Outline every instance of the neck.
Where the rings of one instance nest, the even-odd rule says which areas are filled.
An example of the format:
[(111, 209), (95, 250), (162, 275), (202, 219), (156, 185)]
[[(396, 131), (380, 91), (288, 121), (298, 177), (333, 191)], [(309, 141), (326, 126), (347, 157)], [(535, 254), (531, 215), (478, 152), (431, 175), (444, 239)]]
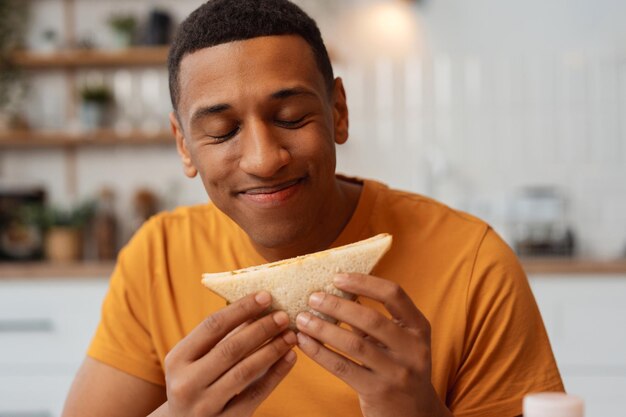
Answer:
[(335, 182), (335, 186), (333, 190), (333, 198), (327, 198), (331, 203), (307, 236), (299, 241), (286, 246), (274, 248), (269, 248), (261, 246), (252, 241), (255, 250), (265, 259), (269, 262), (290, 258), (327, 249), (337, 238), (341, 233), (351, 218), (357, 206), (361, 191), (363, 185), (336, 178)]

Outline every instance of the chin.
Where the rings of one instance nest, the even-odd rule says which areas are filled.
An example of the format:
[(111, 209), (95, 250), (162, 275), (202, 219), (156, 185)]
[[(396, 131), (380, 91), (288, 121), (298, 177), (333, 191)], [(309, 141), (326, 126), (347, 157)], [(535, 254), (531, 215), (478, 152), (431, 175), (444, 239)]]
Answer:
[(264, 248), (277, 250), (283, 248), (287, 249), (303, 239), (308, 235), (301, 226), (297, 227), (292, 225), (280, 224), (265, 224), (259, 228), (258, 224), (252, 227), (244, 227), (245, 231), (255, 244)]

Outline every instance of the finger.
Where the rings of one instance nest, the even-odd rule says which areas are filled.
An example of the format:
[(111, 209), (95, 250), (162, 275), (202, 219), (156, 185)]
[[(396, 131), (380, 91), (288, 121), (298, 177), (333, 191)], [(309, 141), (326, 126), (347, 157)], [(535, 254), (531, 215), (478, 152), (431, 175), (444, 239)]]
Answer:
[(296, 353), (290, 349), (287, 353), (268, 370), (266, 374), (247, 388), (241, 394), (234, 398), (225, 410), (227, 416), (234, 416), (251, 415), (254, 411), (271, 393), (288, 374), (295, 364), (297, 357)]
[(387, 355), (385, 351), (369, 341), (355, 334), (348, 330), (327, 322), (316, 317), (309, 313), (304, 312), (299, 314), (296, 321), (298, 329), (317, 340), (345, 354), (360, 363), (364, 366), (377, 372), (388, 368), (393, 365), (391, 358)]
[(347, 325), (352, 332), (361, 337), (382, 348), (387, 348), (387, 346), (375, 338), (362, 331), (356, 327), (350, 325), (344, 322), (342, 322), (343, 325)]
[(193, 368), (192, 372), (196, 377), (205, 379), (207, 386), (217, 379), (224, 373), (236, 365), (244, 358), (259, 348), (270, 339), (278, 335), (287, 328), (289, 321), (288, 315), (283, 311), (279, 311), (264, 317), (247, 326), (240, 331), (228, 338), (221, 341), (208, 353), (203, 357), (191, 365)]
[(373, 373), (341, 355), (330, 350), (303, 332), (297, 333), (298, 343), (300, 350), (321, 366), (353, 388), (356, 392), (365, 392), (371, 383)]
[(192, 362), (203, 356), (218, 342), (222, 339), (235, 328), (246, 321), (257, 317), (267, 309), (271, 303), (271, 295), (264, 291), (246, 296), (209, 316), (189, 334), (176, 345), (170, 354), (170, 360), (184, 360), (188, 362)]
[(248, 320), (238, 326), (226, 335), (220, 342), (222, 342), (235, 334), (236, 334), (249, 325), (254, 321), (252, 320)]
[[(385, 345), (381, 343), (381, 342), (370, 335), (369, 335), (358, 328), (347, 323), (343, 321), (342, 320), (340, 326), (346, 326), (353, 332), (359, 336), (376, 344), (380, 347), (385, 347)], [(361, 301), (357, 298), (357, 299), (353, 301), (361, 306)]]
[(288, 331), (274, 339), (244, 359), (229, 370), (207, 389), (213, 398), (233, 398), (233, 393), (237, 394), (242, 392), (268, 372), (268, 369), (290, 350), (294, 347), (297, 341), (294, 331)]
[(373, 309), (327, 293), (320, 292), (312, 294), (309, 300), (309, 305), (315, 310), (333, 317), (354, 327), (376, 339), (392, 349), (397, 350), (401, 348), (405, 340), (405, 331), (398, 326), (388, 318), (379, 312)]
[(395, 319), (401, 324), (409, 328), (420, 329), (425, 326), (428, 326), (428, 321), (406, 293), (399, 285), (391, 281), (369, 275), (361, 274), (339, 274), (335, 276), (334, 283), (337, 288), (373, 299), (382, 303), (392, 316)]
[(381, 348), (388, 348), (385, 344), (381, 342), (377, 339), (371, 336), (366, 334), (366, 333), (355, 327), (349, 326), (351, 331), (357, 335), (370, 342)]
[(342, 321), (343, 324), (348, 326), (352, 332), (361, 337), (366, 338), (371, 336), (368, 335), (362, 331), (358, 328), (348, 323)]

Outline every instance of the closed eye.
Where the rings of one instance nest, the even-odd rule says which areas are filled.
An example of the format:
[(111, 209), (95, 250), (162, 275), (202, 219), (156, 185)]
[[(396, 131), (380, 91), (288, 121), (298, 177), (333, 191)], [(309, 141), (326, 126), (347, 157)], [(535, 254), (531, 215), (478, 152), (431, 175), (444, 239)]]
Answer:
[(305, 115), (300, 118), (296, 120), (275, 120), (275, 122), (278, 126), (283, 127), (289, 129), (295, 129), (301, 127), (302, 123), (306, 119), (307, 115)]
[(212, 135), (208, 135), (216, 141), (214, 142), (222, 142), (227, 140), (233, 137), (239, 132), (240, 128), (239, 126), (238, 126), (234, 128), (234, 129), (223, 135), (216, 136)]

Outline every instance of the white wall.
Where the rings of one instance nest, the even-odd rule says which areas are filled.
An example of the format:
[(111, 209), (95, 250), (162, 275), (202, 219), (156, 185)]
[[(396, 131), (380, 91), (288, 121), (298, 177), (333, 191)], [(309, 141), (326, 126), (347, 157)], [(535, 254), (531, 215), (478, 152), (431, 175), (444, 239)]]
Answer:
[[(626, 15), (626, 3), (616, 0), (585, 1), (579, 0), (528, 1), (498, 0), (425, 0), (413, 9), (418, 19), (421, 49), (404, 60), (379, 58), (376, 62), (367, 64), (340, 53), (354, 41), (345, 36), (345, 19), (356, 14), (349, 7), (362, 7), (374, 1), (342, 0), (336, 1), (305, 0), (298, 2), (318, 20), (330, 46), (338, 52), (335, 71), (345, 79), (351, 114), (351, 140), (339, 149), (339, 171), (380, 179), (396, 187), (426, 193), (486, 218), (508, 237), (507, 205), (518, 186), (545, 184), (560, 186), (570, 197), (570, 217), (578, 235), (583, 254), (607, 257), (619, 255), (626, 245), (626, 27), (620, 19)], [(183, 177), (172, 147), (152, 147), (79, 151), (79, 194), (90, 195), (103, 183), (118, 187), (119, 213), (128, 213), (132, 190), (146, 184), (165, 194), (178, 189), (177, 204), (187, 204), (206, 201), (200, 183)], [(47, 184), (54, 202), (68, 201), (64, 178), (64, 153), (54, 150), (36, 152), (4, 151), (0, 158), (0, 179), (25, 179)], [(78, 37), (88, 34), (102, 45), (111, 41), (103, 17), (115, 10), (144, 10), (157, 3), (173, 11), (179, 20), (202, 1), (112, 1), (78, 0)], [(28, 104), (33, 124), (55, 127), (65, 124), (63, 102), (65, 91), (61, 73), (34, 76)], [(29, 39), (36, 44), (38, 31), (58, 22), (62, 14), (57, 0), (33, 0), (35, 27)], [(168, 104), (164, 94), (160, 111), (165, 116)], [(135, 85), (141, 85), (141, 73), (133, 73)], [(115, 80), (115, 71), (105, 76)]]
[(427, 193), (490, 220), (507, 238), (510, 232), (508, 221), (511, 198), (519, 188), (530, 185), (553, 185), (562, 189), (569, 198), (569, 219), (575, 228), (583, 255), (610, 257), (621, 255), (626, 249), (626, 27), (621, 19), (626, 13), (626, 3), (618, 1), (500, 1), (496, 0), (460, 1), (430, 0), (416, 8), (423, 48), (402, 61), (382, 58), (367, 66), (346, 62), (338, 68), (346, 79), (353, 124), (353, 143), (341, 151), (341, 168), (364, 175), (374, 175), (400, 187)]

